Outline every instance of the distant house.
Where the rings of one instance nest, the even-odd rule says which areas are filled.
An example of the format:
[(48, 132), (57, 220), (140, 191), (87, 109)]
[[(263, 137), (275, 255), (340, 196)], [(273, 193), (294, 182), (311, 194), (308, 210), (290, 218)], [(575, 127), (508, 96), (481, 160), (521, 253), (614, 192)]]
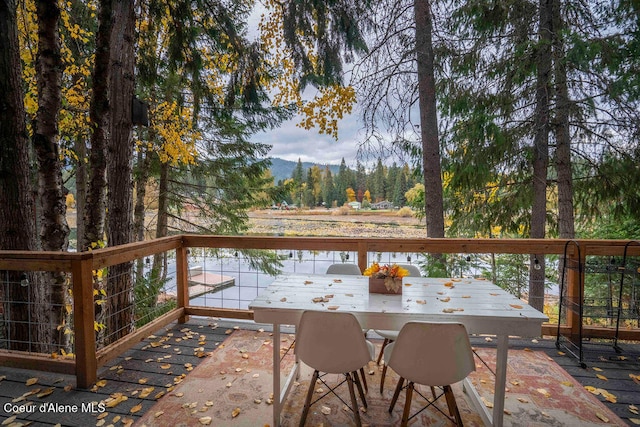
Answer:
[(349, 202), (348, 205), (353, 209), (357, 210), (361, 209), (361, 203), (356, 201), (352, 201), (354, 202)]
[(390, 202), (385, 200), (385, 201), (378, 202), (376, 203), (372, 203), (371, 206), (372, 209), (393, 209), (394, 207), (393, 203)]

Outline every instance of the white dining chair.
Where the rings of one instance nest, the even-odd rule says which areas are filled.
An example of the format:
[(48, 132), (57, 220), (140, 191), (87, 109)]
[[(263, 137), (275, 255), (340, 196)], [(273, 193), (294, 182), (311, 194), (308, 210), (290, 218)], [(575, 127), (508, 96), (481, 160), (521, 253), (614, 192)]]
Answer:
[[(390, 343), (396, 340), (399, 332), (398, 330), (373, 330), (376, 334), (383, 338), (383, 343), (380, 352), (376, 361), (379, 366), (382, 359), (383, 353), (386, 346)], [(421, 277), (421, 273), (419, 268), (415, 265), (409, 264), (397, 264), (401, 267), (405, 269), (409, 272), (409, 277)], [(380, 391), (381, 393), (383, 389), (384, 381), (381, 381)]]
[(362, 273), (360, 269), (356, 264), (346, 263), (337, 263), (335, 264), (331, 264), (327, 269), (326, 274), (333, 274), (354, 275), (361, 275)]
[[(337, 263), (330, 265), (327, 269), (326, 274), (343, 275), (361, 275), (362, 273), (360, 269), (356, 264), (344, 263)], [(360, 370), (361, 380), (363, 385), (366, 393), (368, 391), (368, 386), (363, 368)], [(362, 330), (364, 337), (368, 333), (368, 329), (364, 329)]]
[[(304, 311), (302, 315), (296, 334), (295, 353), (300, 360), (314, 370), (307, 394), (299, 426), (304, 426), (310, 406), (330, 393), (336, 394), (335, 389), (347, 381), (351, 403), (351, 408), (354, 414), (356, 425), (361, 426), (359, 410), (354, 389), (354, 383), (358, 390), (363, 406), (367, 407), (366, 399), (357, 373), (373, 359), (375, 352), (374, 345), (365, 339), (358, 321), (351, 312)], [(329, 386), (322, 377), (327, 374), (343, 374), (345, 379), (333, 387)], [(328, 390), (312, 402), (317, 380), (320, 380)]]
[[(467, 330), (463, 324), (457, 323), (415, 322), (407, 322), (401, 330), (396, 341), (388, 345), (384, 352), (385, 366), (394, 370), (400, 376), (388, 412), (392, 413), (400, 393), (405, 387), (406, 396), (401, 425), (406, 426), (409, 420), (428, 407), (432, 406), (459, 426), (462, 426), (462, 421), (451, 386), (467, 377), (471, 372), (475, 371), (475, 364)], [(428, 402), (426, 406), (410, 416), (411, 405), (414, 391)], [(430, 386), (435, 399), (429, 401), (415, 388), (415, 384)], [(435, 401), (444, 395), (449, 409), (449, 414), (445, 414), (438, 406), (434, 405)], [(444, 391), (436, 397), (434, 387), (441, 387)], [(402, 387), (406, 379), (407, 385)]]

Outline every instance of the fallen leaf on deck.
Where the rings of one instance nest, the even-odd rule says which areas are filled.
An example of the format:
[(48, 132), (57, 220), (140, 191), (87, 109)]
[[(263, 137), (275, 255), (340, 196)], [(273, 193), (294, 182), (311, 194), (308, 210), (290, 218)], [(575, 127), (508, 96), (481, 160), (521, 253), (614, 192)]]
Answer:
[(240, 414), (241, 410), (238, 406), (237, 408), (235, 408), (232, 412), (232, 417), (234, 418), (238, 416)]
[(523, 307), (522, 305), (512, 304), (510, 304), (511, 307), (515, 309), (522, 309)]
[(500, 294), (496, 293), (491, 293), (489, 295), (493, 296), (497, 296)]
[(492, 402), (490, 402), (483, 397), (481, 397), (481, 399), (483, 403), (486, 407), (490, 409), (494, 406)]
[(597, 411), (595, 415), (601, 420), (606, 423), (610, 422), (609, 421), (609, 419), (603, 414)]
[(115, 393), (113, 394), (112, 394), (110, 398), (109, 398), (105, 401), (106, 407), (111, 408), (112, 408), (125, 401), (129, 398), (121, 393)]
[(171, 368), (171, 364), (164, 364), (160, 366), (160, 368), (166, 370), (166, 369), (170, 369)]
[(634, 418), (629, 418), (629, 422), (630, 420), (633, 424), (640, 425), (640, 419)]
[(639, 414), (638, 408), (634, 405), (632, 404), (628, 406), (629, 410), (629, 411), (637, 415)]
[(136, 405), (130, 409), (130, 413), (135, 413), (139, 412), (142, 408), (142, 404), (137, 404), (139, 405)]
[(536, 389), (537, 392), (548, 398), (552, 396), (551, 395), (546, 389), (542, 388), (540, 388)]
[(528, 403), (530, 402), (526, 399), (521, 397), (518, 397), (517, 400), (522, 403)]
[(51, 394), (52, 394), (55, 389), (56, 388), (49, 388), (37, 394), (37, 397), (40, 398), (47, 396)]
[(602, 372), (602, 369), (597, 367), (593, 367), (591, 368), (595, 371)]
[(331, 408), (326, 406), (322, 406), (321, 410), (322, 414), (326, 415), (330, 415), (331, 413)]
[(572, 382), (568, 381), (562, 381), (561, 384), (568, 387), (572, 387), (575, 385)]
[(3, 421), (1, 425), (8, 425), (12, 423), (16, 420), (17, 416), (15, 415), (12, 416)]
[(34, 378), (36, 377), (32, 378), (31, 378), (26, 381), (26, 385), (29, 386), (36, 384), (38, 382), (38, 378)]
[(141, 398), (147, 398), (151, 393), (154, 389), (154, 387), (148, 387), (143, 389), (139, 396)]
[(444, 285), (446, 287), (453, 287), (453, 282), (449, 281), (447, 282), (445, 282)]
[(608, 381), (608, 378), (603, 375), (599, 374), (596, 374), (596, 377), (604, 381)]
[(471, 296), (469, 295), (463, 295), (462, 298), (471, 298)]

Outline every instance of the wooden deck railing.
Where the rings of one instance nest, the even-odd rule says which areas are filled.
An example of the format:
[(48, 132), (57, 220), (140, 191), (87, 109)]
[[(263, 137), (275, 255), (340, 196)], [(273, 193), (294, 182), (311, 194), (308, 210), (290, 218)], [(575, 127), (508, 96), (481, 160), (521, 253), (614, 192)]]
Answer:
[[(72, 277), (75, 360), (56, 360), (47, 355), (36, 355), (10, 351), (0, 351), (0, 363), (19, 367), (76, 374), (78, 388), (87, 388), (96, 381), (98, 368), (119, 355), (149, 335), (174, 321), (187, 322), (190, 316), (207, 316), (253, 320), (253, 313), (249, 310), (190, 306), (188, 284), (188, 248), (270, 249), (332, 251), (353, 251), (357, 253), (357, 263), (363, 271), (367, 266), (368, 254), (373, 252), (483, 254), (550, 254), (562, 255), (567, 247), (569, 259), (584, 265), (586, 256), (621, 256), (628, 241), (618, 240), (574, 240), (570, 246), (564, 239), (404, 239), (230, 236), (181, 235), (80, 253), (0, 251), (0, 270), (69, 272)], [(114, 343), (98, 350), (94, 328), (95, 306), (93, 291), (93, 272), (102, 268), (133, 261), (172, 250), (176, 252), (177, 307)], [(580, 288), (584, 271), (572, 271), (567, 278), (567, 296), (581, 295)], [(612, 328), (584, 326), (581, 332), (584, 337), (612, 337)], [(575, 314), (570, 314), (560, 330), (572, 335), (580, 327)], [(619, 339), (640, 340), (640, 328), (621, 330)], [(557, 335), (558, 324), (545, 324), (542, 335)], [(640, 256), (640, 244), (628, 247), (630, 256)]]

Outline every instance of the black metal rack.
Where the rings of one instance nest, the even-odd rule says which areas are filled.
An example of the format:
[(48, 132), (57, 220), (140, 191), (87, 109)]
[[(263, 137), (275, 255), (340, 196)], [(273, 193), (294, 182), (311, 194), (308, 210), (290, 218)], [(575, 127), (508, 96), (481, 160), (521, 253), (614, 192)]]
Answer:
[[(630, 274), (637, 277), (638, 273), (640, 273), (640, 267), (635, 263), (629, 263), (627, 256), (629, 246), (634, 245), (640, 246), (640, 241), (630, 241), (625, 245), (622, 262), (618, 269), (620, 274), (620, 280), (618, 302), (616, 320), (616, 328), (613, 346), (616, 351), (621, 354), (622, 350), (618, 345), (620, 322), (622, 316), (623, 318), (623, 300), (624, 280), (626, 275)], [(629, 300), (628, 310), (635, 314), (636, 319), (640, 314), (640, 305), (636, 304), (638, 302), (636, 290), (636, 283), (632, 281), (631, 288), (631, 297)]]
[[(579, 246), (575, 243), (577, 250), (577, 258), (567, 258), (567, 250), (572, 241), (565, 245), (560, 286), (559, 315), (556, 345), (558, 349), (563, 349), (578, 359), (581, 366), (586, 367), (583, 358), (583, 327), (585, 319), (608, 319), (610, 327), (615, 321), (615, 333), (613, 339), (613, 347), (619, 354), (623, 351), (618, 344), (620, 329), (623, 325), (622, 321), (632, 319), (640, 323), (640, 264), (637, 257), (631, 260), (628, 256), (628, 248), (632, 245), (640, 245), (639, 241), (629, 241), (625, 246), (621, 262), (614, 257), (605, 262), (587, 261), (583, 266)], [(604, 275), (608, 287), (606, 297), (600, 298), (593, 296), (585, 299), (584, 290), (585, 278), (586, 274)], [(580, 288), (579, 295), (567, 296), (566, 287), (567, 272), (572, 269), (578, 270), (580, 279)], [(562, 333), (561, 325), (566, 324), (566, 318), (570, 315), (576, 315), (579, 323), (578, 328), (572, 328), (570, 332), (566, 334)], [(632, 278), (631, 283), (625, 283), (625, 277)]]

